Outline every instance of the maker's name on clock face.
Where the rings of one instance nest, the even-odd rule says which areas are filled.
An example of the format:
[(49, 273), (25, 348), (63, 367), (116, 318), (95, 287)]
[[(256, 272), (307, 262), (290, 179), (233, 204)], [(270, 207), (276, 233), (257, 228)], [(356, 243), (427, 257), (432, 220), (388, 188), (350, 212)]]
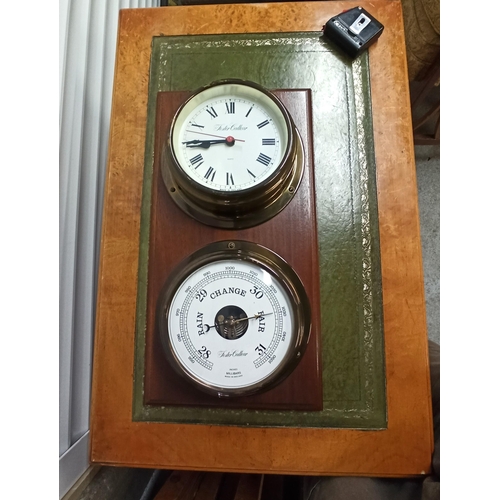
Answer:
[(186, 174), (197, 183), (218, 191), (241, 191), (266, 181), (280, 165), (290, 140), (290, 129), (278, 105), (266, 94), (248, 85), (228, 84), (209, 88), (195, 96), (181, 110), (172, 131), (172, 146), (179, 164)]
[(167, 319), (171, 346), (178, 363), (200, 383), (221, 388), (237, 389), (256, 385), (278, 368), (290, 347), (294, 328), (291, 302), (282, 285), (267, 271), (252, 263), (238, 260), (221, 260), (203, 266), (193, 273), (180, 285), (172, 301)]

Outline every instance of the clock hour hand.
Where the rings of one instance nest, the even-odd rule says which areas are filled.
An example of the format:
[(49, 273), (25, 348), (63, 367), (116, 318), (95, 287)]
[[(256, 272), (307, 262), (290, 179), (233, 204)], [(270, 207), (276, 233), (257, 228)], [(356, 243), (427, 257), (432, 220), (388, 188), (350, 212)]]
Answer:
[(183, 144), (190, 148), (194, 148), (198, 147), (206, 149), (210, 148), (211, 145), (216, 144), (225, 144), (229, 146), (233, 146), (235, 144), (235, 140), (231, 135), (223, 139), (201, 140), (193, 140), (185, 141), (181, 144)]

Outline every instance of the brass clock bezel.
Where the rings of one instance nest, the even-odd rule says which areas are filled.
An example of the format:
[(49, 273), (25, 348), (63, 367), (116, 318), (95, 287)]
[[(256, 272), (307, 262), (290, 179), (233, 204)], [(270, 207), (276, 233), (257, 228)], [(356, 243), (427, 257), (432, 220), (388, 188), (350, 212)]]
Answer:
[[(166, 358), (176, 372), (183, 378), (203, 392), (219, 397), (237, 397), (246, 396), (266, 391), (277, 385), (290, 375), (304, 355), (311, 333), (312, 320), (310, 303), (303, 284), (291, 266), (277, 254), (264, 246), (252, 242), (236, 240), (232, 241), (221, 241), (209, 244), (190, 255), (176, 267), (169, 277), (159, 296), (157, 303), (157, 329)], [(168, 318), (172, 302), (178, 289), (190, 275), (203, 266), (210, 263), (226, 259), (248, 261), (266, 270), (275, 278), (279, 280), (293, 307), (294, 323), (293, 339), (285, 355), (271, 374), (266, 378), (255, 384), (240, 388), (233, 388), (221, 387), (201, 381), (185, 368), (176, 355), (171, 343), (168, 328)]]
[[(255, 82), (237, 79), (226, 79), (216, 81), (197, 90), (180, 106), (173, 118), (168, 136), (162, 149), (161, 170), (163, 181), (171, 197), (178, 207), (191, 217), (206, 225), (227, 229), (244, 229), (263, 223), (276, 215), (287, 206), (292, 199), (301, 182), (305, 166), (304, 147), (299, 133), (286, 107), (274, 94)], [(276, 104), (285, 121), (287, 132), (287, 143), (283, 157), (278, 167), (270, 177), (248, 189), (233, 191), (219, 191), (202, 185), (196, 182), (185, 173), (178, 161), (173, 144), (173, 134), (174, 126), (183, 108), (201, 92), (214, 87), (229, 84), (246, 85), (263, 93)]]

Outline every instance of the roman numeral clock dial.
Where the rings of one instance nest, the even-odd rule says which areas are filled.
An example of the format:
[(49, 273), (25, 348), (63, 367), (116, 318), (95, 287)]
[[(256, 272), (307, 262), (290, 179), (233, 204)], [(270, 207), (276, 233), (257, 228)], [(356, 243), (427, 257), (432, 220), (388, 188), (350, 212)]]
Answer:
[(286, 108), (274, 94), (256, 83), (239, 80), (222, 80), (213, 83), (195, 92), (178, 110), (173, 120), (162, 158), (161, 166), (163, 179), (171, 196), (181, 209), (201, 222), (213, 226), (227, 228), (241, 228), (254, 226), (274, 216), (289, 203), (300, 183), (304, 166), (304, 156), (301, 138)]
[[(233, 96), (217, 97), (201, 105), (190, 115), (189, 119), (182, 128), (178, 139), (181, 164), (188, 166), (186, 173), (194, 180), (209, 188), (222, 191), (239, 191), (256, 185), (268, 178), (274, 172), (276, 164), (280, 163), (287, 145), (286, 125), (280, 120), (272, 118), (268, 109), (261, 105), (257, 105), (249, 98)], [(194, 157), (201, 159), (215, 175), (208, 175), (196, 168), (191, 168), (193, 151), (204, 151)]]

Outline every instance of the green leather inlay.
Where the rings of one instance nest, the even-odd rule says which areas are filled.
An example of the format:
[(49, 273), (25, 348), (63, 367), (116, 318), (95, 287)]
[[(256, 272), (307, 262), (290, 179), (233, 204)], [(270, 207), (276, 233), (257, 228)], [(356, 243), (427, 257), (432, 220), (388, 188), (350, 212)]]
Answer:
[[(152, 42), (144, 180), (137, 310), (137, 331), (135, 359), (133, 420), (149, 421), (262, 426), (385, 428), (387, 423), (385, 388), (381, 278), (377, 212), (376, 171), (373, 142), (368, 53), (352, 62), (318, 33), (303, 33), (187, 36), (154, 38)], [(311, 88), (312, 102), (318, 240), (320, 252), (321, 328), (324, 409), (319, 412), (271, 411), (162, 407), (143, 405), (144, 343), (150, 200), (156, 97), (158, 91), (193, 90), (221, 78), (240, 78), (255, 81), (270, 89)]]

